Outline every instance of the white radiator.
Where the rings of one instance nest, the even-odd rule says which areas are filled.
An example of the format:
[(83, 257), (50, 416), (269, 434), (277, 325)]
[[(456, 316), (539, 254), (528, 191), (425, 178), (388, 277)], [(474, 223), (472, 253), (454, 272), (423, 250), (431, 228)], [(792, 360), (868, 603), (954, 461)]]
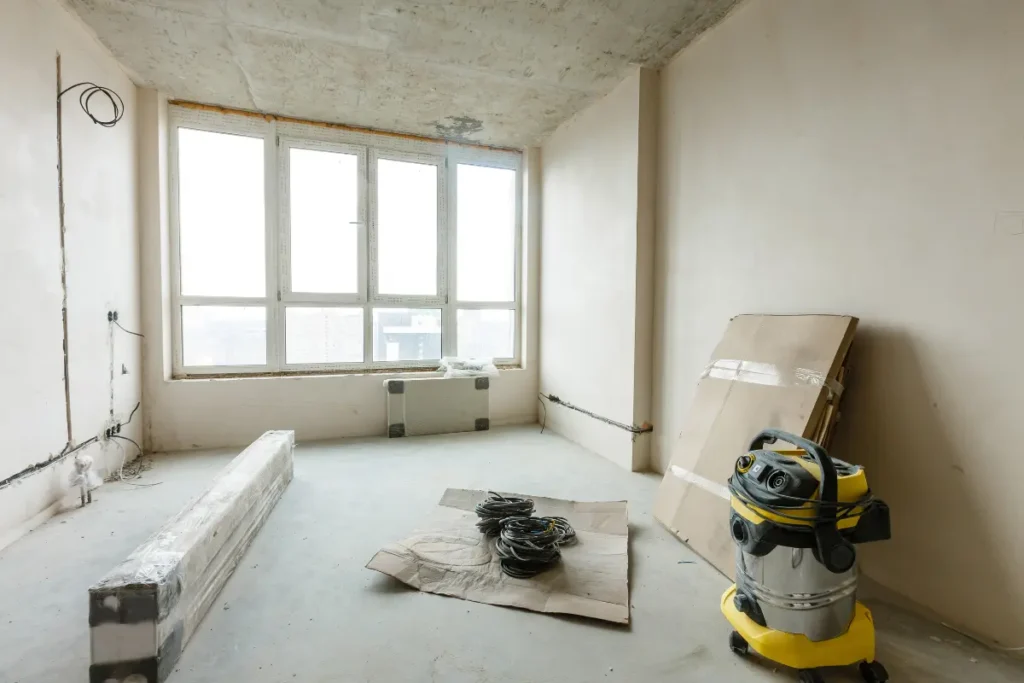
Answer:
[(402, 380), (393, 379), (385, 381), (388, 418), (388, 437), (395, 437), (489, 430), (489, 390), (491, 377), (450, 378), (430, 377), (429, 378)]

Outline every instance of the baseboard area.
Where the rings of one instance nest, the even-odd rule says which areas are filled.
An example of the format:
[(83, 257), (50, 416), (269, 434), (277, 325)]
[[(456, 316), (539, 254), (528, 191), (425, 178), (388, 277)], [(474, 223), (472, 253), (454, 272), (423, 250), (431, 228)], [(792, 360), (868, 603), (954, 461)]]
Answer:
[[(0, 552), (57, 514), (61, 508), (61, 500), (57, 500), (44, 509), (27, 520), (20, 523), (16, 523), (10, 528), (0, 531)], [(4, 492), (0, 492), (1, 497)]]
[(1017, 659), (1024, 659), (1024, 650), (1017, 648), (1009, 648), (958, 624), (953, 623), (933, 610), (910, 599), (867, 576), (860, 575), (858, 585), (858, 597), (869, 602), (873, 600), (891, 605), (940, 625), (953, 632), (970, 639), (995, 651)]
[[(10, 545), (60, 512), (66, 498), (71, 493), (69, 479), (74, 467), (74, 457), (67, 457), (0, 489), (0, 551)], [(103, 480), (120, 466), (124, 454), (126, 464), (134, 460), (137, 454), (117, 449), (107, 442), (91, 447), (88, 452), (94, 459), (94, 470)], [(76, 491), (73, 498), (77, 502), (78, 497)]]

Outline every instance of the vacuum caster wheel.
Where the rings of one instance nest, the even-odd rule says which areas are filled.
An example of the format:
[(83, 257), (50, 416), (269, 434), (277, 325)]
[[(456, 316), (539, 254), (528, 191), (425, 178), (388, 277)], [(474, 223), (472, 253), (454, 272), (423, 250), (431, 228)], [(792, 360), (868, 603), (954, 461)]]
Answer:
[(818, 671), (814, 669), (807, 669), (799, 671), (799, 679), (800, 683), (824, 683), (824, 679)]
[(731, 631), (729, 638), (729, 646), (732, 651), (738, 655), (745, 656), (749, 651), (749, 646), (746, 640), (736, 631)]
[(871, 662), (862, 662), (859, 666), (859, 670), (863, 679), (867, 683), (886, 683), (889, 679), (889, 674), (883, 665), (877, 661)]

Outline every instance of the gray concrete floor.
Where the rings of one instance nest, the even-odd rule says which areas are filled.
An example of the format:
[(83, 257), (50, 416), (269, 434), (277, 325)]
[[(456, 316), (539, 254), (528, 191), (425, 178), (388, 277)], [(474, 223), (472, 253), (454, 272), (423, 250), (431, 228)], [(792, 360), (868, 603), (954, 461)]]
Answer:
[[(728, 582), (651, 519), (651, 505), (659, 477), (634, 475), (552, 434), (539, 434), (536, 428), (514, 428), (482, 433), (392, 440), (372, 439), (301, 445), (297, 450), (295, 478), (186, 649), (169, 683), (419, 681), (454, 683), (591, 683), (598, 681), (754, 683), (796, 680), (793, 672), (731, 654), (726, 645), (729, 628), (718, 610), (719, 597)], [(624, 499), (629, 500), (632, 624), (627, 627), (485, 605), (417, 592), (363, 567), (378, 548), (407, 535), (449, 487), (500, 489), (577, 500)], [(200, 490), (233, 453), (219, 451), (161, 456), (139, 482), (162, 484), (144, 489), (109, 483), (96, 492), (93, 506), (59, 515), (0, 553), (0, 683), (72, 682), (88, 680), (87, 589)], [(896, 681), (1009, 683), (1024, 680), (1024, 662), (993, 653), (950, 631), (881, 605), (874, 605), (880, 656)], [(828, 673), (829, 682), (856, 681), (857, 677), (840, 670)]]

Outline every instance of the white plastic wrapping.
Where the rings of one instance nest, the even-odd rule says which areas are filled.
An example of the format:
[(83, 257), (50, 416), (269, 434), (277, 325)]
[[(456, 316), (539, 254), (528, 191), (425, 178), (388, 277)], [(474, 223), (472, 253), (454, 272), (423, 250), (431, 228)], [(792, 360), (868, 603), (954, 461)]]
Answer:
[(744, 360), (720, 359), (714, 361), (707, 366), (701, 376), (702, 379), (709, 377), (733, 381), (774, 386), (796, 386), (800, 385), (826, 387), (831, 396), (841, 397), (844, 387), (835, 379), (831, 378), (820, 372), (804, 368), (784, 368), (773, 364)]
[(491, 359), (476, 359), (452, 357), (444, 357), (441, 361), (440, 370), (445, 371), (445, 378), (460, 377), (498, 377), (499, 372)]
[[(291, 431), (268, 431), (220, 471), (207, 490), (191, 502), (112, 571), (90, 588), (89, 614), (92, 660), (89, 680), (107, 683), (161, 683), (170, 672), (184, 647), (292, 478), (294, 435)], [(148, 649), (145, 656), (126, 658), (122, 645), (126, 635), (147, 636)]]

